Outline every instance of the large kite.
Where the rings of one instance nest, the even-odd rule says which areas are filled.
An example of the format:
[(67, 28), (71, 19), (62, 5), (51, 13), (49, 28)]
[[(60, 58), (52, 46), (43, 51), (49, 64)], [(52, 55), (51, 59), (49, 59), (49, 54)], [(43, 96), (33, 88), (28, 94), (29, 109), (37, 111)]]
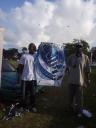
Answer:
[(44, 44), (44, 42), (40, 44), (38, 48), (36, 57), (35, 61), (36, 71), (37, 81), (38, 85), (51, 86), (60, 86), (64, 75), (65, 67), (65, 63), (64, 48), (62, 45), (58, 45), (53, 43), (48, 43), (50, 42), (46, 43), (46, 41)]

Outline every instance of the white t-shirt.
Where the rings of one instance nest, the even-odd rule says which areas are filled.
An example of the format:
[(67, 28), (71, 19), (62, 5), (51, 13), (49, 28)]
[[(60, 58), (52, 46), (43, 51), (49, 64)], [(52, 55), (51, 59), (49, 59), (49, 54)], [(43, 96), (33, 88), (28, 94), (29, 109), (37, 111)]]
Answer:
[(24, 67), (22, 75), (22, 80), (27, 81), (36, 80), (35, 68), (34, 61), (34, 55), (29, 54), (25, 54), (21, 56), (19, 64), (25, 65), (24, 66)]

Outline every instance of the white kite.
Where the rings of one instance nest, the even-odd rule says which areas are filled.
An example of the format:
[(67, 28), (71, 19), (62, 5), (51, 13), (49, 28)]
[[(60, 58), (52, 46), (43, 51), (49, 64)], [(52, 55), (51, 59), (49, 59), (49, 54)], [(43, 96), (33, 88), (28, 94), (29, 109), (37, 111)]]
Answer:
[(37, 83), (38, 85), (51, 86), (60, 86), (64, 75), (65, 67), (65, 63), (64, 48), (62, 45), (58, 45), (53, 43), (47, 42), (49, 43), (44, 42), (40, 44), (37, 51), (37, 54), (35, 62), (36, 68)]

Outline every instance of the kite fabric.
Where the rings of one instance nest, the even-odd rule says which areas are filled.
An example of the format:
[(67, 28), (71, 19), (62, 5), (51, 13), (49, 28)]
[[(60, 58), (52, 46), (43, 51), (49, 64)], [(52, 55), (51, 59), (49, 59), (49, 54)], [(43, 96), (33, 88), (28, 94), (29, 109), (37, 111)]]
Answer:
[(42, 42), (39, 46), (37, 52), (37, 54), (35, 58), (35, 67), (36, 71), (37, 83), (38, 85), (49, 86), (60, 86), (63, 78), (64, 77), (65, 67), (66, 66), (65, 62), (64, 49), (63, 45), (58, 44), (60, 45), (58, 45), (54, 43), (47, 43)]

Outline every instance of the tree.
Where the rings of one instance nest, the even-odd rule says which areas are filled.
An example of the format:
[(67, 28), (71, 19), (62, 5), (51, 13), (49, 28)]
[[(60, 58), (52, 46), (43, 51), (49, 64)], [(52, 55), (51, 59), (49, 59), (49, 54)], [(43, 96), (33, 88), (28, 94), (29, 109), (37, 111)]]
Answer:
[(84, 41), (86, 40), (81, 40), (81, 41), (83, 45), (83, 50), (85, 54), (88, 54), (89, 52), (89, 47), (90, 49), (88, 42)]
[(73, 43), (67, 43), (65, 47), (65, 53), (66, 57), (70, 56), (74, 51), (75, 47), (75, 44)]
[(18, 49), (12, 48), (11, 48), (7, 50), (3, 49), (3, 54), (4, 58), (8, 58), (9, 59), (14, 58), (14, 55), (18, 54)]
[[(77, 39), (73, 39), (73, 42), (67, 43), (65, 46), (65, 53), (66, 57), (67, 57), (73, 53), (75, 49), (76, 45), (78, 42), (78, 40)], [(89, 46), (88, 42), (87, 42), (84, 40), (80, 40), (83, 45), (83, 52), (88, 55), (89, 55)]]

